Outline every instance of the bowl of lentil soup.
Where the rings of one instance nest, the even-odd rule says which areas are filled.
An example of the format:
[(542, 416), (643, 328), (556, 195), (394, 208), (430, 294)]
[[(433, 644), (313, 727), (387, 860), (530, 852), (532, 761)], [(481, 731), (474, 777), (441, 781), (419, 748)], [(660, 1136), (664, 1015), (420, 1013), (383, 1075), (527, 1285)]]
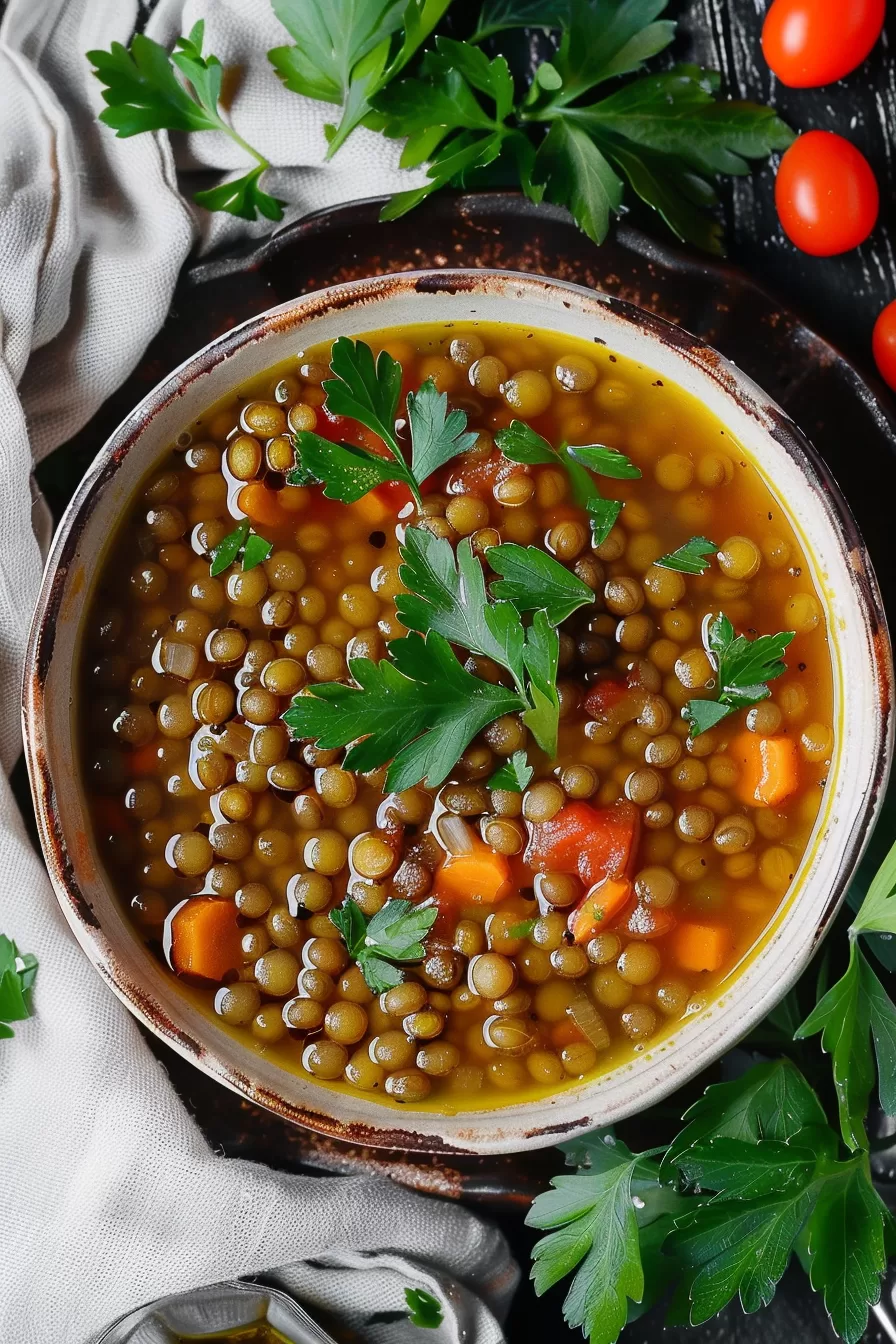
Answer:
[(152, 392), (101, 451), (59, 528), (33, 628), (24, 691), (29, 761), (45, 853), (65, 914), (92, 961), (141, 1020), (215, 1077), (281, 1114), (334, 1136), (393, 1147), (491, 1152), (541, 1146), (647, 1106), (713, 1060), (764, 1015), (801, 972), (843, 895), (882, 794), (891, 758), (890, 651), (876, 583), (854, 523), (826, 469), (785, 415), (736, 369), (688, 334), (632, 306), (558, 281), (498, 272), (441, 272), (380, 277), (308, 295), (217, 339)]

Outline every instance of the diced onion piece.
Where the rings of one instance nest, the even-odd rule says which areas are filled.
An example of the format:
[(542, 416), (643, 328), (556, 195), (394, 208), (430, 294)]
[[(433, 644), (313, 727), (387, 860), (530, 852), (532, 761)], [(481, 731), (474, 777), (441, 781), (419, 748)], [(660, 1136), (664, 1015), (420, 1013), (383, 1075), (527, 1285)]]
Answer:
[(597, 1050), (603, 1050), (609, 1046), (610, 1038), (606, 1025), (592, 1002), (583, 991), (579, 991), (567, 1008), (567, 1013), (575, 1024)]
[(436, 824), (439, 839), (449, 854), (454, 856), (472, 853), (474, 848), (474, 837), (471, 828), (461, 817), (446, 812), (438, 820)]
[(161, 637), (154, 648), (151, 660), (154, 670), (163, 675), (169, 675), (185, 682), (192, 680), (195, 675), (199, 662), (199, 649), (192, 644), (166, 637)]
[(221, 733), (214, 740), (216, 746), (221, 752), (237, 761), (247, 760), (249, 756), (249, 750), (253, 735), (251, 729), (246, 725), (232, 721), (226, 725)]

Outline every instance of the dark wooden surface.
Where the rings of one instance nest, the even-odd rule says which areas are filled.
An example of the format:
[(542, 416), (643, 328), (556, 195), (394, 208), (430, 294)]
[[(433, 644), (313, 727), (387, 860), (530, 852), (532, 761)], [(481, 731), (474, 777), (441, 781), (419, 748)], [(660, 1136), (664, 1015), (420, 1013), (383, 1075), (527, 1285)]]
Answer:
[[(870, 243), (847, 257), (824, 261), (801, 256), (782, 238), (774, 212), (772, 171), (768, 167), (724, 190), (731, 258), (745, 268), (753, 283), (670, 249), (661, 225), (638, 209), (630, 218), (650, 230), (659, 247), (625, 229), (601, 253), (546, 212), (535, 218), (518, 203), (479, 202), (460, 210), (441, 204), (388, 228), (373, 224), (375, 210), (341, 214), (248, 256), (199, 264), (184, 279), (165, 330), (128, 384), (43, 475), (44, 488), (58, 509), (103, 437), (156, 380), (218, 331), (293, 294), (343, 276), (418, 264), (489, 264), (561, 274), (633, 298), (699, 331), (733, 357), (791, 411), (828, 458), (859, 518), (886, 589), (896, 585), (896, 569), (889, 561), (889, 504), (896, 486), (892, 409), (877, 403), (860, 375), (870, 373), (870, 330), (879, 309), (896, 294), (896, 256), (887, 228), (894, 220), (893, 138), (896, 126), (896, 72), (891, 54), (882, 43), (863, 69), (830, 90), (790, 91), (774, 85), (758, 48), (764, 0), (693, 0), (670, 9), (681, 22), (673, 57), (696, 60), (721, 70), (732, 94), (772, 100), (795, 129), (833, 128), (851, 137), (868, 155), (882, 184), (883, 217)], [(265, 1160), (290, 1169), (342, 1170), (374, 1160), (400, 1179), (481, 1205), (500, 1220), (525, 1266), (532, 1237), (522, 1225), (523, 1208), (559, 1165), (555, 1151), (489, 1162), (408, 1167), (401, 1154), (358, 1154), (316, 1141), (224, 1092), (160, 1045), (153, 1044), (213, 1145), (223, 1152)], [(800, 1271), (790, 1273), (770, 1310), (747, 1319), (736, 1308), (697, 1331), (666, 1330), (655, 1312), (626, 1332), (627, 1344), (784, 1344), (825, 1344), (834, 1338)], [(525, 1286), (516, 1299), (508, 1327), (509, 1340), (564, 1339), (559, 1288), (537, 1302)], [(887, 30), (896, 41), (896, 7), (891, 6)], [(810, 318), (810, 327), (792, 318), (787, 305)], [(846, 352), (854, 364), (839, 359), (827, 341)], [(653, 1134), (671, 1119), (652, 1116)], [(889, 1338), (872, 1327), (868, 1344)]]

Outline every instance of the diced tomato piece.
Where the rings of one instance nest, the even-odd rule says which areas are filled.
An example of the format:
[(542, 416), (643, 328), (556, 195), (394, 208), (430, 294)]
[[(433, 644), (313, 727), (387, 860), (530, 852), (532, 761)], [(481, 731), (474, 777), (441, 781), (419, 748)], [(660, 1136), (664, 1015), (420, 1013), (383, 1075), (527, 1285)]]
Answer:
[(510, 869), (506, 858), (496, 853), (479, 841), (470, 852), (449, 856), (437, 871), (435, 877), (435, 897), (454, 901), (490, 904), (506, 895), (510, 887)]
[(639, 811), (632, 803), (621, 801), (608, 808), (596, 809), (584, 802), (572, 802), (563, 807), (550, 822), (533, 824), (525, 861), (536, 871), (576, 873), (589, 888), (607, 877), (626, 876), (634, 859), (639, 833)]
[(607, 679), (595, 683), (588, 692), (583, 702), (586, 713), (593, 718), (601, 717), (618, 704), (627, 694), (629, 689), (623, 682)]

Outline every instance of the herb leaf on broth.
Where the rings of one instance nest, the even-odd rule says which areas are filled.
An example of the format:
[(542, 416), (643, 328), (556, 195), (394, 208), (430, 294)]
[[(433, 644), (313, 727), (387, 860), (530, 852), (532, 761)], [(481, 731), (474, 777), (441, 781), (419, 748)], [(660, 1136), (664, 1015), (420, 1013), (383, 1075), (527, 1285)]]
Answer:
[(545, 551), (533, 546), (524, 547), (514, 543), (505, 543), (488, 549), (487, 562), (501, 577), (491, 584), (491, 592), (495, 597), (509, 601), (520, 612), (544, 609), (550, 621), (559, 626), (575, 611), (594, 602), (594, 591), (580, 578)]
[[(177, 37), (173, 53), (143, 34), (135, 34), (128, 48), (115, 41), (109, 51), (95, 50), (86, 53), (95, 75), (104, 86), (102, 97), (108, 106), (99, 115), (100, 121), (114, 129), (119, 139), (150, 131), (165, 130), (222, 132), (254, 159), (256, 166), (241, 178), (195, 194), (193, 200), (210, 210), (221, 210), (251, 221), (262, 215), (273, 222), (282, 219), (284, 202), (263, 191), (258, 183), (271, 164), (233, 129), (219, 112), (223, 67), (216, 55), (203, 56), (204, 20), (197, 21), (187, 37)], [(184, 78), (186, 84), (175, 75), (175, 67)]]
[(330, 367), (334, 377), (323, 382), (326, 409), (331, 415), (353, 419), (378, 436), (388, 451), (388, 457), (348, 443), (336, 443), (308, 430), (294, 435), (298, 464), (286, 477), (288, 485), (323, 484), (326, 497), (346, 503), (355, 502), (378, 485), (392, 481), (404, 483), (422, 509), (421, 486), (430, 475), (456, 456), (473, 448), (479, 432), (467, 430), (467, 414), (458, 408), (449, 412), (447, 394), (439, 392), (432, 378), (427, 378), (418, 390), (407, 394), (408, 425), (411, 439), (411, 463), (407, 464), (397, 437), (396, 423), (402, 376), (401, 365), (384, 349), (375, 360), (369, 344), (341, 336), (333, 344)]
[(709, 566), (710, 558), (719, 550), (714, 542), (703, 536), (695, 536), (673, 551), (658, 558), (654, 563), (657, 567), (664, 568), (687, 574), (702, 575)]
[(226, 535), (210, 553), (211, 564), (210, 569), (210, 577), (217, 577), (231, 566), (242, 555), (242, 570), (247, 571), (266, 561), (273, 549), (273, 544), (253, 531), (248, 518), (244, 518), (233, 531)]
[(531, 626), (527, 629), (523, 657), (529, 678), (528, 693), (530, 705), (523, 713), (523, 721), (532, 733), (541, 749), (550, 757), (555, 756), (557, 750), (560, 701), (557, 679), (559, 659), (559, 635), (543, 610), (535, 612)]
[(438, 916), (439, 911), (437, 905), (418, 905), (403, 899), (389, 899), (380, 910), (368, 919), (354, 900), (347, 896), (341, 906), (331, 911), (329, 917), (340, 933), (350, 956), (360, 969), (369, 989), (377, 995), (403, 982), (403, 973), (396, 964), (421, 962), (425, 954), (424, 940)]
[(717, 671), (716, 684), (718, 693), (715, 699), (691, 699), (683, 713), (691, 726), (691, 737), (698, 736), (740, 709), (753, 705), (769, 697), (771, 693), (767, 683), (783, 674), (787, 669), (781, 657), (795, 636), (793, 631), (771, 635), (761, 635), (751, 640), (742, 635), (735, 636), (734, 628), (728, 617), (721, 613), (717, 617), (706, 616), (702, 629), (703, 644), (710, 661)]
[(502, 790), (508, 792), (523, 793), (533, 777), (534, 769), (528, 762), (525, 750), (518, 750), (504, 762), (487, 781), (487, 787), (492, 790)]
[(427, 780), (431, 787), (445, 781), (473, 737), (496, 718), (526, 708), (522, 696), (467, 673), (442, 635), (430, 630), (425, 639), (414, 633), (389, 643), (389, 658), (374, 663), (365, 658), (350, 659), (349, 668), (357, 686), (333, 682), (314, 684), (298, 695), (282, 717), (295, 737), (314, 739), (325, 750), (353, 744), (345, 756), (344, 769), (366, 772), (390, 762), (386, 778), (390, 790), (400, 791)]
[[(552, 447), (550, 443), (523, 421), (513, 420), (510, 426), (495, 435), (495, 444), (508, 460), (530, 465), (549, 464), (562, 466), (567, 473), (575, 502), (588, 511), (596, 546), (605, 541), (624, 506), (624, 501), (604, 499), (592, 478), (590, 471), (620, 479), (635, 479), (641, 476), (640, 470), (622, 453), (602, 445), (586, 445), (573, 448), (563, 442), (559, 450)], [(592, 454), (586, 466), (586, 458), (582, 454)]]

